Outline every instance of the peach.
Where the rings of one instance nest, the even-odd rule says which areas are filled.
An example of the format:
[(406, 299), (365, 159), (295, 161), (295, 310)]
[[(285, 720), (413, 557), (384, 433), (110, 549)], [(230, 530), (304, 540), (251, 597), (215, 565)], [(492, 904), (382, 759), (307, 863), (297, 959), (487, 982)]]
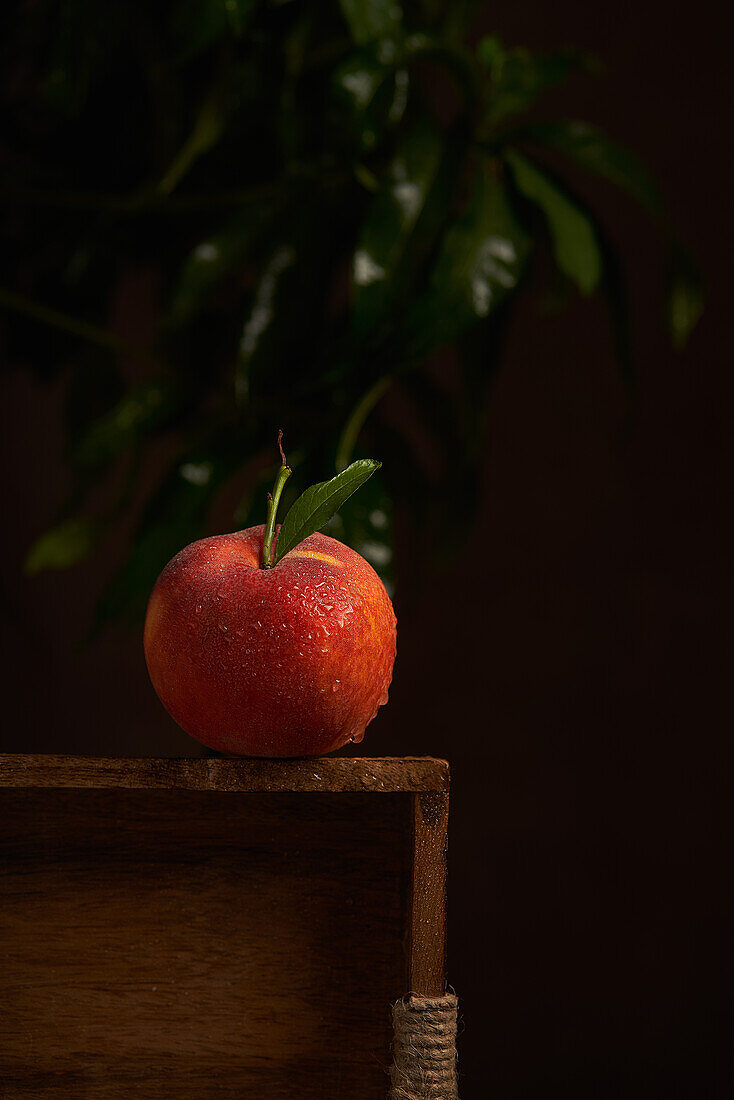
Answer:
[(159, 576), (148, 603), (144, 636), (145, 657), (153, 685), (167, 711), (188, 734), (210, 748), (229, 753), (277, 757), (318, 755), (363, 738), (365, 729), (387, 698), (396, 652), (396, 620), (390, 598), (375, 571), (358, 553), (334, 539), (319, 533), (308, 536), (271, 568), (262, 568), (264, 525), (238, 532), (207, 538), (189, 545), (173, 558)]

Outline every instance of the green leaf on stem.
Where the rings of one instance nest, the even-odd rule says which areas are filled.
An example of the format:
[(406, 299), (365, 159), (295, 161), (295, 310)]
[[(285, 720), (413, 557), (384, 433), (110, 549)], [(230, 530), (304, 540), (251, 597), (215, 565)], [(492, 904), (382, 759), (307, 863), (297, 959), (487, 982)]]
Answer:
[(377, 460), (366, 459), (353, 462), (346, 470), (327, 481), (311, 486), (293, 504), (286, 515), (279, 532), (274, 559), (275, 565), (289, 552), (310, 535), (323, 527), (353, 493), (362, 486), (381, 465)]
[(601, 277), (602, 266), (600, 253), (592, 222), (548, 176), (516, 150), (508, 148), (503, 155), (512, 170), (517, 188), (530, 202), (539, 207), (545, 216), (551, 237), (555, 259), (559, 269), (577, 285), (582, 294), (589, 295), (597, 288)]

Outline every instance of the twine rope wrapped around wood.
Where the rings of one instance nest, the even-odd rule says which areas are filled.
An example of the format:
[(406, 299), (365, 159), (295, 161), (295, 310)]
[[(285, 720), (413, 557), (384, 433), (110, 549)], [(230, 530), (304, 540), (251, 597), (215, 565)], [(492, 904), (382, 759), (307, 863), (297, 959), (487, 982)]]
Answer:
[(456, 1073), (456, 1047), (457, 997), (451, 994), (440, 997), (426, 997), (411, 993), (407, 998), (394, 1004), (392, 1009), (394, 1033), (393, 1062), (391, 1069), (391, 1100), (458, 1100)]

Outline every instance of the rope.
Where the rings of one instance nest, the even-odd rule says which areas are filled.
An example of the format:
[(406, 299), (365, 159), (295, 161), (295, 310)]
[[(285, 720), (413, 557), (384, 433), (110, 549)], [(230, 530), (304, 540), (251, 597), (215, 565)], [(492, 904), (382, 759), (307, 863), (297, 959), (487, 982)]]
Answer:
[(456, 1042), (457, 998), (450, 994), (436, 998), (410, 994), (407, 998), (394, 1004), (392, 1009), (394, 1033), (393, 1064), (390, 1071), (391, 1083), (390, 1100), (458, 1100), (456, 1076)]

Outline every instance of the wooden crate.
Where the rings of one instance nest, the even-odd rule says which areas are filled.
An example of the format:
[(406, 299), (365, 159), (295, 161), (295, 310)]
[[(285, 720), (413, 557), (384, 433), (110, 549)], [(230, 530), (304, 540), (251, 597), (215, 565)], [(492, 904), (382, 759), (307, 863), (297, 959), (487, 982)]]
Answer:
[(433, 758), (360, 759), (334, 758), (299, 761), (112, 759), (47, 756), (0, 756), (0, 836), (2, 876), (0, 919), (0, 1097), (10, 1098), (225, 1098), (383, 1098), (388, 1091), (392, 1003), (410, 991), (437, 997), (444, 992), (444, 905), (449, 766)]

